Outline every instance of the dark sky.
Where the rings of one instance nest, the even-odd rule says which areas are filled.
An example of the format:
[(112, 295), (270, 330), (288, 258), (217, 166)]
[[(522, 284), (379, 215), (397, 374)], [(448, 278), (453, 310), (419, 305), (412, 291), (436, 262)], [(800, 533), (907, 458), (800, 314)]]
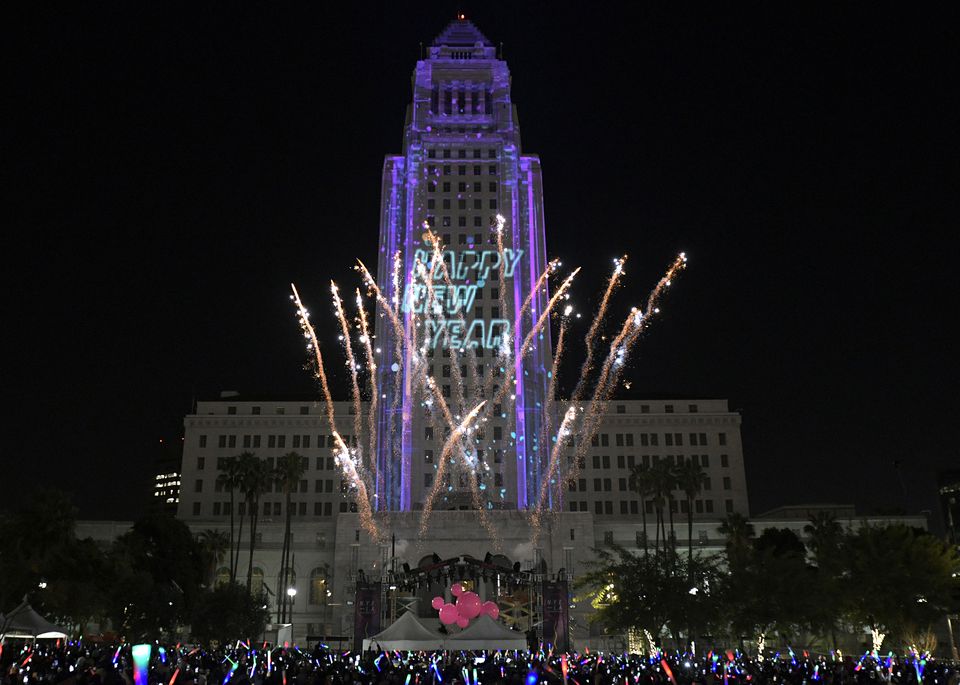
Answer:
[(514, 2), (304, 3), (299, 7), (246, 3), (88, 3), (4, 6), (5, 93), (0, 138), (6, 213), (3, 248), (5, 362), (2, 380), (8, 401), (1, 444), (5, 504), (14, 506), (46, 483), (71, 490), (84, 517), (132, 517), (140, 512), (159, 439), (176, 441), (192, 397), (229, 389), (275, 395), (312, 392), (286, 288), (293, 279), (316, 311), (326, 311), (328, 278), (355, 284), (350, 265), (356, 256), (375, 263), (382, 156), (398, 151), (419, 41), (429, 42), (461, 7), (494, 42), (504, 42), (526, 151), (542, 155), (549, 252), (585, 269), (575, 292), (582, 311), (595, 304), (614, 255), (631, 254), (618, 312), (642, 298), (677, 250), (686, 250), (691, 260), (628, 374), (637, 395), (720, 396), (742, 412), (748, 482), (754, 513), (785, 502), (840, 501), (863, 507), (934, 508), (934, 471), (960, 463), (955, 327), (957, 238), (956, 17), (923, 9), (799, 3), (582, 3)]

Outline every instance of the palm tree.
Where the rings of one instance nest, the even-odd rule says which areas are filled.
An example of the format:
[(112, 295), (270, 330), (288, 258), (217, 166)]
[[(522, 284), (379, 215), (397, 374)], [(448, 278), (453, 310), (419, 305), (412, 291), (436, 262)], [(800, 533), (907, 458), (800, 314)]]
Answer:
[[(240, 545), (239, 536), (236, 542), (236, 551), (234, 543), (235, 512), (236, 508), (235, 495), (241, 484), (240, 456), (234, 456), (226, 459), (222, 471), (218, 477), (218, 484), (230, 493), (230, 539), (229, 543), (230, 557), (230, 583), (236, 582), (236, 574)], [(242, 516), (240, 521), (242, 534)]]
[(215, 579), (216, 569), (219, 563), (221, 563), (228, 548), (231, 543), (228, 539), (227, 535), (223, 530), (208, 529), (201, 532), (198, 536), (198, 540), (203, 558), (205, 563), (206, 581), (212, 586)]
[[(804, 526), (804, 531), (808, 537), (808, 546), (813, 555), (817, 570), (818, 592), (826, 601), (827, 605), (836, 607), (842, 594), (840, 586), (842, 564), (842, 550), (844, 542), (844, 528), (832, 512), (822, 511), (810, 516), (809, 523)], [(818, 626), (825, 631), (829, 631), (834, 648), (837, 646), (835, 613), (829, 611), (821, 615), (822, 619)]]
[(836, 561), (843, 536), (843, 527), (834, 514), (827, 511), (821, 511), (809, 517), (809, 523), (804, 526), (804, 531), (809, 537), (809, 546), (819, 567), (828, 566)]
[(648, 552), (647, 527), (645, 505), (646, 498), (651, 492), (650, 467), (640, 464), (632, 469), (630, 480), (631, 487), (637, 494), (639, 498), (643, 531), (643, 543), (644, 555), (647, 556)]
[(688, 565), (692, 570), (692, 551), (693, 547), (692, 538), (694, 501), (701, 493), (706, 483), (707, 476), (699, 464), (690, 459), (677, 465), (675, 472), (676, 481), (686, 497), (688, 505)]
[(755, 534), (754, 529), (746, 517), (736, 511), (727, 515), (726, 519), (718, 528), (718, 532), (726, 538), (726, 547), (728, 559), (731, 566), (736, 566), (742, 569), (746, 564), (751, 545), (751, 541)]
[(250, 520), (250, 542), (246, 585), (248, 592), (252, 590), (253, 564), (253, 558), (255, 550), (259, 512), (260, 497), (269, 488), (273, 478), (273, 471), (266, 462), (251, 454), (243, 470), (243, 488), (247, 509), (247, 514)]
[[(662, 532), (664, 543), (664, 550), (667, 550), (667, 540), (664, 511), (672, 499), (672, 494), (675, 484), (675, 480), (671, 464), (665, 460), (655, 462), (649, 472), (651, 495), (657, 514), (657, 532), (655, 550), (659, 550), (660, 537)], [(671, 531), (672, 529), (672, 510), (671, 512)]]
[(292, 511), (291, 495), (297, 488), (305, 470), (304, 460), (302, 456), (295, 452), (289, 452), (278, 459), (277, 466), (274, 475), (278, 485), (283, 490), (285, 497), (285, 524), (283, 542), (281, 554), (281, 572), (278, 578), (277, 594), (280, 604), (280, 611), (279, 622), (283, 623), (285, 619), (287, 599), (286, 591), (290, 561), (290, 535)]

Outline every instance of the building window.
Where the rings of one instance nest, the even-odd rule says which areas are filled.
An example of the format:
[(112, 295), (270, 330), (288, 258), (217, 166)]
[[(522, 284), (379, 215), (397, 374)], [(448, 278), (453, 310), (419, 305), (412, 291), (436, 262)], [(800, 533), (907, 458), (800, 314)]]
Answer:
[(434, 475), (432, 472), (424, 473), (424, 487), (428, 487), (432, 486), (434, 479)]
[(207, 446), (207, 436), (205, 435), (200, 435), (199, 438), (199, 448), (206, 448)]
[(721, 467), (729, 467), (729, 459), (727, 454), (721, 454), (720, 457), (720, 463)]
[(203, 486), (203, 480), (198, 478), (195, 482), (195, 492), (198, 493), (202, 492)]
[(197, 470), (204, 470), (205, 464), (205, 457), (200, 456), (202, 457), (198, 457), (197, 462)]
[(251, 409), (251, 413), (254, 415), (260, 415), (261, 411), (261, 407), (259, 406), (253, 406)]
[(723, 477), (723, 489), (726, 490), (730, 490), (732, 487), (731, 478), (727, 476)]
[(689, 404), (688, 409), (689, 413), (697, 413), (698, 411), (698, 405), (694, 404)]
[(197, 516), (201, 514), (201, 503), (199, 502), (194, 502), (192, 506), (192, 511), (193, 515)]
[(667, 413), (674, 413), (674, 407), (672, 404), (668, 404), (664, 406), (664, 412)]
[(718, 439), (719, 445), (724, 446), (727, 444), (727, 436), (725, 432), (722, 432), (718, 434)]
[(310, 576), (309, 599), (309, 603), (313, 605), (326, 605), (328, 596), (327, 591), (328, 587), (327, 572), (325, 567), (317, 567), (312, 570)]

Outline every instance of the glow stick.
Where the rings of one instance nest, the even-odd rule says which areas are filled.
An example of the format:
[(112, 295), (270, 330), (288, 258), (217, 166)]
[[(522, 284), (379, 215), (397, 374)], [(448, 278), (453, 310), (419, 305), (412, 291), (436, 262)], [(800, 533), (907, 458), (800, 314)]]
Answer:
[(134, 679), (135, 685), (148, 685), (148, 670), (150, 658), (152, 650), (152, 645), (148, 644), (139, 644), (132, 646), (131, 651), (134, 664)]

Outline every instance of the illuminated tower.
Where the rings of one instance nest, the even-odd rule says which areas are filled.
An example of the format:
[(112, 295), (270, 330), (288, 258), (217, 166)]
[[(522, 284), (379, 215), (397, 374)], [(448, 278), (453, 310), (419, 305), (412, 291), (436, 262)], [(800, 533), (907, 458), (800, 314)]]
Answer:
[[(533, 295), (529, 312), (520, 317), (519, 307), (547, 265), (540, 164), (536, 155), (522, 154), (507, 65), (475, 26), (461, 17), (448, 25), (429, 48), (413, 73), (413, 100), (406, 113), (402, 155), (387, 155), (383, 170), (378, 285), (384, 293), (397, 294), (406, 338), (417, 335), (425, 341), (423, 362), (456, 415), (483, 398), (492, 405), (496, 392), (476, 392), (477, 387), (515, 383), (498, 406), (485, 406), (488, 416), (474, 437), (471, 455), (480, 463), (482, 507), (500, 509), (527, 508), (539, 492), (540, 474), (549, 448), (541, 448), (548, 376), (552, 358), (549, 325), (531, 340), (534, 349), (521, 360), (520, 345), (547, 303), (544, 289)], [(377, 318), (377, 346), (382, 350), (378, 376), (379, 425), (377, 509), (393, 511), (419, 510), (432, 486), (448, 427), (427, 399), (421, 376), (412, 373), (419, 350), (397, 344), (398, 335), (381, 308)], [(450, 281), (437, 277), (434, 295), (440, 307), (428, 331), (417, 331), (418, 296), (412, 275), (417, 255), (428, 257), (431, 247), (424, 239), (427, 226), (442, 240)], [(452, 471), (436, 508), (465, 508), (478, 505), (463, 472)], [(503, 261), (496, 245), (495, 216), (503, 216)], [(498, 350), (505, 340), (510, 347), (507, 369), (498, 364)], [(462, 405), (458, 400), (458, 368), (468, 389)]]

